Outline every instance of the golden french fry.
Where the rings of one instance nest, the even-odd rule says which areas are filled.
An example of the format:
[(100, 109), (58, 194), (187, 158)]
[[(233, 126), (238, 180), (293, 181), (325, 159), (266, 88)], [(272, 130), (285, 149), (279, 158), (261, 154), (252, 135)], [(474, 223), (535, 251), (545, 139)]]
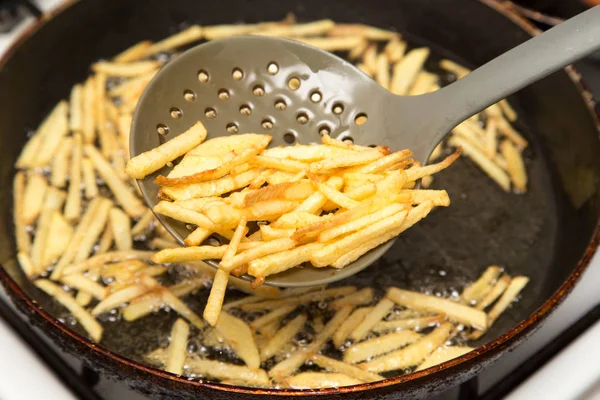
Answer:
[(514, 110), (506, 99), (503, 99), (498, 103), (501, 108), (503, 113), (510, 122), (515, 122), (518, 116), (515, 110)]
[(180, 375), (182, 374), (187, 352), (187, 343), (190, 329), (188, 324), (182, 319), (177, 319), (173, 325), (170, 336), (170, 343), (167, 351), (165, 371)]
[(369, 45), (369, 42), (366, 40), (361, 40), (358, 44), (349, 51), (348, 55), (348, 59), (351, 60), (356, 60), (362, 57), (363, 54)]
[(161, 293), (163, 302), (175, 311), (194, 325), (197, 329), (203, 329), (205, 325), (201, 318), (196, 314), (182, 301), (178, 298), (175, 294), (168, 290), (162, 290)]
[(99, 194), (94, 168), (92, 162), (88, 158), (84, 158), (81, 162), (81, 169), (85, 190), (85, 198), (90, 199), (95, 197)]
[(491, 289), (494, 283), (503, 271), (499, 266), (493, 265), (487, 268), (482, 274), (478, 280), (465, 287), (461, 295), (461, 301), (468, 305), (475, 305), (483, 298), (484, 298)]
[(296, 307), (296, 305), (286, 305), (288, 306), (283, 306), (272, 311), (254, 320), (250, 323), (250, 327), (255, 330), (258, 330), (268, 324), (283, 317), (293, 311)]
[(261, 155), (253, 158), (252, 163), (257, 166), (295, 174), (304, 171), (308, 168), (308, 164), (302, 163), (304, 162), (288, 159), (282, 159)]
[(322, 247), (322, 245), (317, 243), (312, 243), (303, 245), (290, 250), (268, 255), (252, 261), (248, 263), (248, 274), (257, 278), (262, 278), (276, 273), (281, 272), (299, 265), (309, 260), (311, 256), (311, 254)]
[(260, 225), (259, 227), (261, 234), (262, 239), (267, 242), (275, 241), (279, 239), (287, 239), (291, 237), (294, 232), (294, 229), (276, 229), (272, 228), (268, 225)]
[(66, 185), (67, 175), (69, 169), (69, 165), (68, 161), (70, 157), (73, 146), (73, 139), (70, 137), (64, 137), (52, 161), (52, 168), (50, 180), (51, 184), (56, 187), (62, 188)]
[(328, 173), (337, 168), (343, 168), (366, 164), (382, 158), (384, 155), (379, 150), (371, 149), (368, 151), (362, 151), (346, 156), (331, 158), (311, 163), (308, 168), (309, 172), (317, 174)]
[(161, 63), (158, 61), (141, 61), (125, 63), (121, 62), (114, 62), (100, 61), (93, 65), (92, 66), (92, 70), (97, 73), (105, 74), (108, 76), (133, 77), (141, 75), (150, 72), (159, 68)]
[(78, 84), (73, 86), (71, 91), (69, 103), (69, 120), (68, 129), (74, 132), (81, 132), (83, 128), (83, 88), (82, 84)]
[(488, 325), (488, 318), (484, 312), (468, 306), (446, 299), (433, 296), (392, 287), (387, 292), (386, 296), (398, 304), (412, 309), (444, 314), (450, 319), (480, 329), (485, 329)]
[(89, 278), (85, 276), (77, 274), (70, 275), (64, 276), (61, 279), (62, 282), (71, 287), (81, 291), (84, 291), (92, 295), (97, 299), (102, 300), (106, 298), (108, 291), (108, 289)]
[(499, 133), (503, 135), (510, 140), (517, 146), (520, 148), (525, 148), (528, 144), (527, 140), (513, 128), (509, 122), (503, 118), (498, 118), (498, 129)]
[(392, 310), (394, 306), (394, 302), (386, 298), (384, 298), (375, 306), (373, 308), (350, 334), (350, 339), (357, 341), (362, 339), (366, 336), (373, 326), (379, 322)]
[(54, 211), (52, 214), (51, 221), (45, 244), (45, 248), (43, 252), (43, 257), (39, 265), (44, 269), (52, 263), (59, 259), (68, 246), (73, 236), (73, 228), (59, 211)]
[(378, 83), (385, 88), (388, 88), (390, 83), (390, 72), (389, 74), (390, 65), (389, 60), (386, 53), (382, 52), (377, 56), (376, 65), (376, 73), (375, 78)]
[(44, 166), (50, 163), (60, 145), (63, 138), (68, 132), (68, 103), (65, 101), (61, 101), (56, 106), (43, 123), (37, 134), (42, 135), (43, 139), (35, 156), (34, 163), (35, 166)]
[(392, 38), (387, 44), (384, 49), (385, 52), (388, 58), (391, 63), (396, 63), (400, 61), (404, 56), (406, 49), (407, 43), (397, 38)]
[(338, 190), (325, 183), (316, 183), (317, 187), (320, 192), (329, 200), (338, 205), (342, 208), (351, 209), (356, 207), (360, 205), (360, 202), (352, 199), (344, 194)]
[(217, 361), (208, 360), (197, 358), (191, 358), (186, 361), (188, 367), (193, 373), (204, 377), (223, 380), (232, 379), (252, 385), (261, 385), (268, 386), (270, 382), (266, 372), (261, 369), (253, 369), (248, 367), (225, 363)]
[(275, 355), (280, 351), (304, 328), (307, 318), (306, 314), (300, 314), (291, 321), (276, 332), (275, 334), (260, 351), (260, 355), (261, 361), (265, 361)]
[(359, 36), (348, 36), (346, 37), (326, 37), (322, 38), (316, 37), (292, 37), (290, 38), (301, 42), (330, 52), (339, 51), (350, 51), (363, 43), (364, 39)]
[(229, 302), (225, 304), (223, 304), (222, 309), (224, 310), (228, 310), (234, 308), (238, 308), (242, 305), (244, 304), (248, 304), (264, 300), (264, 298), (254, 295), (256, 296), (246, 296), (238, 300)]
[(27, 175), (27, 182), (24, 189), (22, 202), (21, 216), (22, 220), (25, 225), (33, 224), (38, 218), (42, 209), (46, 192), (48, 188), (48, 185), (44, 176), (31, 171)]
[(242, 188), (250, 184), (259, 174), (259, 169), (252, 169), (235, 176), (230, 175), (214, 181), (203, 182), (179, 187), (165, 187), (161, 189), (164, 194), (175, 200), (186, 200), (199, 197), (205, 197), (216, 196)]
[(177, 158), (188, 152), (203, 142), (206, 137), (207, 131), (202, 122), (198, 122), (185, 132), (156, 148), (133, 157), (127, 164), (126, 171), (128, 175), (136, 179), (141, 179), (165, 166), (167, 162), (172, 161)]
[(129, 216), (118, 208), (114, 207), (110, 211), (110, 226), (113, 232), (115, 244), (118, 250), (130, 250), (133, 244), (133, 240), (131, 235), (130, 220)]
[(142, 284), (133, 284), (112, 293), (106, 297), (92, 309), (92, 315), (97, 316), (121, 305), (147, 293), (153, 289)]
[(151, 258), (152, 261), (159, 264), (170, 263), (176, 263), (201, 260), (210, 259), (218, 259), (222, 258), (226, 250), (227, 246), (204, 246), (181, 248), (164, 249), (154, 254)]
[(507, 274), (498, 279), (496, 283), (483, 299), (477, 303), (476, 308), (480, 310), (483, 310), (496, 301), (502, 294), (506, 289), (511, 281), (511, 279)]
[(375, 44), (371, 44), (366, 50), (363, 54), (363, 63), (366, 70), (370, 72), (369, 76), (373, 76), (376, 72), (377, 47)]
[(229, 342), (235, 352), (246, 364), (249, 368), (256, 369), (260, 368), (260, 360), (258, 348), (254, 339), (251, 328), (242, 320), (232, 316), (226, 312), (222, 312), (215, 327), (220, 334)]
[(310, 355), (310, 360), (322, 368), (335, 373), (341, 373), (364, 382), (372, 382), (386, 379), (383, 376), (369, 372), (350, 364), (317, 354)]
[(522, 192), (526, 192), (527, 188), (527, 174), (522, 156), (520, 152), (512, 142), (508, 140), (503, 140), (500, 145), (500, 151), (507, 163), (507, 169), (512, 182), (516, 189)]
[(392, 216), (383, 220), (381, 220), (359, 231), (347, 235), (330, 244), (324, 245), (319, 249), (313, 249), (313, 253), (310, 257), (310, 262), (317, 267), (323, 267), (329, 265), (336, 267), (339, 263), (334, 264), (339, 258), (350, 253), (361, 245), (396, 229), (400, 228), (407, 215), (407, 211), (400, 211)]
[[(356, 65), (357, 68), (368, 76), (372, 78), (373, 78), (374, 73), (364, 64), (362, 63), (360, 63)], [(364, 58), (364, 54), (363, 52), (363, 56)]]
[(70, 179), (67, 199), (65, 207), (65, 217), (72, 222), (79, 220), (81, 212), (81, 180), (82, 158), (82, 139), (81, 135), (77, 134), (74, 137), (72, 153), (70, 173)]
[(184, 242), (186, 246), (197, 246), (199, 245), (205, 240), (209, 237), (212, 232), (204, 228), (198, 227), (191, 233), (185, 238)]
[(430, 53), (429, 48), (418, 48), (410, 51), (399, 61), (394, 65), (392, 77), (390, 85), (390, 91), (395, 94), (402, 95), (407, 94), (415, 79), (422, 69), (424, 64)]
[[(428, 165), (424, 167), (418, 166), (412, 167), (404, 171), (406, 173), (408, 181), (415, 181), (425, 176), (432, 175), (450, 166), (460, 156), (461, 152), (459, 149), (452, 154), (448, 156), (443, 160), (435, 164)], [(459, 139), (454, 137), (451, 140)]]
[(302, 24), (282, 25), (274, 25), (255, 33), (261, 35), (283, 37), (298, 37), (317, 36), (325, 33), (335, 27), (335, 24), (332, 20), (326, 19), (316, 21)]
[[(328, 199), (320, 192), (315, 192), (294, 209), (294, 212), (306, 212), (310, 213), (315, 214), (325, 205)], [(332, 176), (334, 177), (329, 178), (326, 183), (333, 188), (337, 190), (340, 190), (343, 184), (343, 178), (336, 176)]]
[(426, 201), (432, 201), (434, 206), (442, 206), (446, 207), (450, 205), (450, 199), (447, 192), (444, 190), (403, 190), (394, 197), (395, 200), (401, 203), (408, 203), (412, 205), (417, 205), (422, 203)]
[(373, 307), (366, 307), (355, 309), (350, 315), (338, 328), (333, 335), (333, 342), (337, 349), (344, 345), (349, 336), (359, 324), (363, 321), (367, 314), (372, 311)]
[(83, 121), (82, 134), (85, 143), (93, 143), (96, 137), (95, 106), (96, 86), (94, 82), (95, 81), (94, 77), (88, 78), (83, 87)]
[(40, 133), (42, 124), (32, 138), (26, 142), (24, 147), (15, 164), (15, 168), (29, 168), (34, 167), (35, 163), (35, 159), (39, 150), (41, 145), (44, 138)]
[(259, 29), (262, 24), (237, 24), (235, 25), (226, 25), (206, 26), (202, 28), (203, 32), (203, 35), (206, 40), (212, 40), (225, 38), (233, 36), (244, 35), (250, 34), (255, 31)]
[(17, 259), (22, 269), (26, 276), (30, 278), (35, 275), (36, 271), (36, 268), (34, 267), (28, 254), (24, 252), (20, 251), (17, 254)]
[(154, 215), (151, 210), (147, 210), (132, 228), (131, 231), (131, 235), (134, 237), (145, 234), (150, 228), (154, 219)]
[(303, 372), (285, 379), (285, 381), (291, 388), (298, 389), (316, 389), (332, 387), (341, 387), (361, 384), (365, 382), (344, 374), (338, 373), (310, 372)]
[(212, 326), (216, 326), (219, 317), (229, 277), (229, 272), (227, 272), (222, 269), (218, 269), (215, 275), (208, 300), (203, 315), (204, 319)]
[(368, 287), (358, 291), (350, 294), (346, 296), (333, 301), (331, 305), (333, 309), (338, 309), (346, 305), (354, 305), (352, 306), (362, 305), (370, 303), (373, 299), (373, 288)]
[(362, 369), (372, 372), (383, 372), (411, 367), (419, 364), (436, 349), (445, 343), (449, 338), (454, 326), (450, 323), (444, 323), (419, 340), (399, 350), (394, 351), (370, 361), (359, 364)]
[(120, 204), (127, 214), (135, 218), (143, 215), (147, 209), (139, 199), (134, 194), (130, 189), (118, 176), (114, 170), (93, 145), (87, 145), (83, 147), (86, 154), (92, 162), (97, 172), (111, 190), (117, 202)]
[(454, 136), (449, 139), (448, 144), (457, 148), (461, 148), (465, 155), (470, 158), (491, 178), (505, 191), (509, 191), (510, 187), (510, 178), (501, 168), (492, 161), (488, 159), (482, 151), (464, 139), (456, 136)]
[(77, 247), (75, 255), (73, 259), (76, 262), (84, 260), (88, 258), (93, 248), (103, 231), (109, 217), (109, 213), (113, 202), (104, 198), (98, 197), (99, 203), (91, 221), (87, 227), (85, 233), (82, 232), (78, 226), (73, 236), (82, 235), (84, 236), (77, 242)]
[(95, 255), (82, 262), (76, 263), (64, 268), (64, 274), (66, 275), (83, 272), (95, 268), (100, 267), (108, 263), (116, 262), (135, 259), (142, 260), (149, 260), (156, 253), (152, 251), (131, 250), (127, 251), (116, 251)]
[(300, 349), (291, 354), (291, 356), (275, 365), (268, 373), (268, 375), (278, 380), (289, 376), (295, 372), (305, 361), (309, 353), (317, 353), (330, 338), (348, 316), (350, 314), (352, 307), (350, 306), (345, 306), (336, 312), (336, 313), (326, 325), (322, 331), (316, 335), (315, 339), (304, 349)]
[(430, 73), (426, 71), (420, 71), (417, 75), (412, 86), (408, 92), (408, 95), (413, 96), (420, 95), (431, 92), (438, 80), (438, 76), (434, 74)]
[(399, 330), (402, 329), (415, 329), (419, 330), (436, 325), (444, 321), (445, 317), (442, 315), (435, 315), (433, 316), (419, 317), (393, 320), (389, 321), (382, 321), (376, 324), (373, 328), (373, 332), (379, 333)]
[(181, 207), (172, 202), (162, 201), (153, 207), (155, 212), (189, 224), (193, 224), (211, 231), (211, 232), (215, 230), (215, 225), (208, 217), (201, 213)]
[(156, 74), (157, 71), (152, 71), (148, 73), (132, 79), (130, 79), (110, 89), (108, 93), (110, 96), (117, 97), (121, 97), (122, 100), (128, 100), (134, 97), (139, 97), (139, 96), (147, 85)]
[(396, 152), (387, 155), (372, 162), (366, 165), (353, 168), (349, 172), (368, 174), (372, 174), (376, 173), (381, 172), (398, 163), (406, 159), (412, 155), (412, 152), (409, 150), (404, 150)]
[(240, 253), (228, 260), (221, 261), (220, 268), (230, 272), (239, 267), (249, 263), (253, 260), (259, 259), (268, 255), (271, 254), (288, 250), (294, 248), (295, 242), (288, 238), (283, 238), (281, 239), (277, 239), (265, 242), (257, 246)]
[(201, 39), (203, 31), (199, 25), (193, 25), (188, 28), (180, 32), (150, 46), (148, 48), (144, 55), (149, 56), (161, 52), (170, 51), (197, 41)]
[(272, 227), (278, 229), (295, 228), (299, 228), (316, 222), (321, 220), (321, 217), (315, 215), (310, 213), (304, 212), (291, 212), (283, 215), (275, 221), (269, 225)]
[[(66, 197), (65, 193), (55, 188), (51, 187), (46, 190), (43, 200), (43, 207), (38, 221), (36, 227), (33, 244), (31, 250), (31, 262), (35, 268), (34, 272), (40, 274), (45, 271), (43, 267), (49, 265), (45, 261), (47, 252), (53, 252), (57, 246), (56, 250), (60, 251), (59, 256), (65, 248), (64, 239), (68, 242), (71, 237), (60, 238), (62, 237), (54, 238), (51, 235), (51, 230), (55, 222), (55, 212), (58, 212), (59, 218), (62, 218), (62, 214), (57, 210), (61, 210)], [(49, 239), (57, 240), (61, 243), (53, 242), (54, 247), (50, 247), (48, 243)], [(63, 227), (62, 221), (56, 221), (57, 225), (56, 230)], [(69, 232), (65, 232), (66, 237)]]
[(397, 40), (401, 37), (399, 33), (363, 24), (343, 24), (337, 23), (332, 28), (327, 31), (327, 35), (332, 36), (352, 36), (354, 35), (363, 37), (370, 40)]
[(358, 363), (387, 353), (415, 342), (421, 338), (421, 335), (411, 330), (406, 330), (404, 331), (396, 332), (381, 336), (376, 337), (353, 345), (345, 349), (343, 358), (346, 363)]
[(120, 63), (125, 63), (135, 61), (145, 56), (148, 47), (150, 47), (152, 43), (151, 41), (142, 41), (133, 45), (125, 50), (114, 57), (114, 61)]
[(304, 200), (314, 193), (315, 189), (314, 184), (309, 180), (300, 180), (302, 181), (279, 183), (281, 184), (270, 185), (248, 193), (244, 198), (243, 206), (246, 207), (252, 206), (256, 203), (272, 200), (300, 201)]
[(417, 367), (416, 371), (418, 371), (429, 368), (461, 356), (473, 350), (473, 347), (465, 346), (442, 346), (437, 349), (429, 356)]
[(57, 285), (45, 279), (41, 279), (34, 282), (37, 287), (51, 296), (69, 310), (95, 342), (99, 342), (101, 338), (103, 329), (101, 325), (83, 308), (77, 304), (74, 298)]

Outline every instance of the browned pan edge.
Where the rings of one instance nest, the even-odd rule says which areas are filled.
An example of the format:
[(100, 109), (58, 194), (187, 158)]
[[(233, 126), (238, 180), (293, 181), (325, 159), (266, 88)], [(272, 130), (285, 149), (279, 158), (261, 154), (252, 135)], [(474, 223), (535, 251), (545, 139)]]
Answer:
[[(527, 319), (496, 339), (462, 356), (424, 370), (377, 382), (339, 388), (328, 388), (313, 390), (294, 390), (262, 389), (248, 388), (194, 381), (143, 365), (107, 350), (68, 328), (43, 309), (21, 289), (19, 285), (8, 275), (4, 268), (0, 268), (0, 282), (28, 307), (44, 319), (50, 325), (98, 355), (120, 363), (125, 367), (134, 368), (159, 378), (195, 386), (243, 394), (297, 396), (328, 395), (364, 391), (385, 387), (419, 379), (436, 372), (452, 374), (451, 368), (463, 363), (474, 364), (485, 359), (491, 359), (497, 353), (508, 348), (512, 348), (533, 333), (537, 326), (551, 314), (570, 292), (589, 264), (600, 243), (600, 225), (599, 223), (583, 256), (564, 284)], [(67, 0), (21, 33), (19, 37), (0, 60), (0, 71), (13, 52), (49, 20), (78, 0)], [(536, 27), (516, 13), (510, 1), (488, 0), (478, 0), (507, 17), (524, 30), (533, 36), (541, 33)], [(600, 113), (596, 113), (591, 94), (586, 89), (579, 75), (573, 67), (567, 67), (566, 71), (584, 99), (600, 137)]]

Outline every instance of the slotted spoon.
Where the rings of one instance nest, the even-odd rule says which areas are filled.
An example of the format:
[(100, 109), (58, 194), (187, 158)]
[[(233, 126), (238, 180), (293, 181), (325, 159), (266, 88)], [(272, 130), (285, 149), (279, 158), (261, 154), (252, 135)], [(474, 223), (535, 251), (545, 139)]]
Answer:
[[(141, 97), (134, 115), (131, 129), (130, 150), (132, 157), (156, 147), (182, 133), (199, 120), (206, 126), (209, 138), (240, 133), (267, 133), (273, 136), (271, 147), (296, 143), (318, 143), (325, 132), (336, 138), (349, 139), (361, 145), (385, 145), (394, 151), (407, 148), (413, 151), (415, 159), (425, 164), (432, 150), (450, 130), (464, 120), (520, 89), (595, 51), (600, 50), (600, 6), (597, 6), (526, 42), (489, 62), (458, 81), (433, 93), (411, 97), (392, 94), (345, 60), (325, 51), (291, 40), (261, 36), (244, 36), (212, 41), (189, 50), (167, 64), (153, 79)], [(378, 259), (393, 244), (392, 240), (366, 254), (343, 269), (302, 267), (268, 277), (265, 283), (284, 287), (317, 285), (339, 280), (357, 273)], [(138, 182), (147, 204), (152, 207), (159, 201), (157, 194), (160, 188), (153, 181), (158, 174), (167, 175), (170, 169), (166, 167)], [(190, 231), (185, 224), (157, 214), (158, 219), (181, 244)], [(217, 262), (208, 261), (216, 268)]]

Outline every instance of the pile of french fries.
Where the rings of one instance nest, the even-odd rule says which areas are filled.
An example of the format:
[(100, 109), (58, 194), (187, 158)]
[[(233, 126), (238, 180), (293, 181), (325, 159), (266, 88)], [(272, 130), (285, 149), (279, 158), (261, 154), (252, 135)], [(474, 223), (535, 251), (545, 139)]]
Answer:
[[(129, 159), (129, 126), (140, 95), (161, 66), (185, 47), (208, 40), (243, 34), (264, 34), (288, 37), (345, 55), (358, 63), (360, 68), (396, 93), (414, 95), (437, 89), (438, 77), (422, 68), (429, 51), (419, 48), (405, 53), (406, 45), (399, 34), (363, 25), (337, 24), (329, 20), (297, 25), (291, 17), (281, 21), (250, 25), (194, 26), (159, 42), (142, 41), (111, 59), (93, 64), (88, 79), (73, 86), (69, 99), (58, 103), (26, 144), (16, 163), (17, 172), (13, 182), (15, 235), (20, 266), (37, 287), (63, 305), (95, 342), (101, 342), (104, 330), (101, 316), (118, 308), (124, 320), (133, 321), (155, 312), (176, 312), (181, 318), (173, 327), (170, 348), (157, 350), (155, 359), (169, 371), (217, 379), (227, 383), (258, 386), (313, 387), (336, 386), (381, 379), (377, 373), (397, 367), (389, 359), (398, 358), (397, 350), (419, 355), (407, 364), (424, 368), (457, 356), (470, 348), (434, 344), (455, 334), (457, 323), (484, 329), (463, 330), (473, 339), (478, 338), (516, 297), (528, 278), (503, 276), (498, 268), (490, 269), (457, 300), (443, 300), (392, 289), (377, 302), (373, 289), (348, 287), (283, 290), (265, 286), (253, 288), (247, 281), (216, 271), (202, 261), (180, 261), (176, 268), (185, 269), (184, 280), (167, 284), (168, 267), (152, 261), (156, 249), (182, 250), (146, 207), (125, 168)], [(510, 126), (517, 116), (505, 100), (457, 128), (449, 139), (505, 189), (526, 190), (527, 179), (520, 152), (528, 143)], [(272, 155), (260, 155), (261, 168), (274, 171), (269, 177), (260, 174), (244, 185), (256, 190), (261, 179), (269, 185), (294, 186), (294, 196), (307, 187), (326, 199), (320, 208), (326, 211), (342, 208), (326, 220), (335, 222), (335, 215), (357, 213), (355, 205), (386, 178), (427, 169), (407, 163), (409, 156), (387, 171), (346, 176), (341, 183), (357, 187), (354, 193), (322, 181), (323, 174), (294, 172), (294, 166), (318, 160), (295, 160), (292, 155), (279, 157), (291, 170), (272, 169), (267, 158), (288, 150), (271, 149)], [(261, 243), (290, 243), (289, 230), (327, 218), (314, 212), (274, 218), (245, 240), (242, 220), (251, 221), (251, 215), (235, 215), (229, 225), (219, 223), (215, 233), (237, 243), (237, 254), (225, 259), (228, 246), (215, 246), (210, 257), (232, 262)], [(185, 298), (212, 285), (224, 289), (223, 284), (250, 295), (227, 303), (213, 328), (185, 303)], [(245, 366), (218, 362), (185, 351), (187, 338), (201, 332), (206, 343), (226, 345)], [(445, 203), (445, 191), (412, 191), (407, 175), (400, 204), (411, 204), (411, 211)], [(164, 195), (176, 201), (162, 204), (165, 213), (176, 203), (198, 206), (207, 197), (179, 200), (170, 196), (178, 186), (169, 186), (185, 175), (164, 177)], [(381, 153), (382, 149), (361, 149), (326, 137), (324, 146), (334, 152)], [(327, 357), (318, 353), (331, 339), (336, 347), (354, 347), (342, 362), (340, 353)], [(304, 314), (309, 304), (325, 300), (331, 313)], [(204, 235), (201, 220), (194, 220), (198, 227), (188, 238), (190, 247), (201, 243)], [(318, 237), (338, 238), (346, 234), (333, 226), (318, 230)], [(317, 334), (307, 345), (295, 342), (295, 335), (313, 329)], [(468, 71), (445, 60), (442, 67), (454, 72), (458, 79)], [(217, 180), (232, 158), (229, 154), (209, 179)], [(323, 368), (320, 372), (296, 372), (307, 362)], [(204, 214), (208, 218), (230, 217), (216, 208)], [(240, 164), (229, 172), (249, 177)], [(362, 367), (384, 356), (381, 367)], [(431, 179), (431, 171), (421, 177), (424, 187)], [(278, 368), (261, 371), (276, 359)], [(444, 150), (440, 146), (432, 158), (440, 158)], [(248, 201), (261, 201), (259, 193)], [(383, 345), (371, 341), (382, 337)], [(243, 272), (232, 267), (232, 275)], [(491, 307), (484, 318), (481, 312)]]
[[(324, 134), (321, 145), (299, 145), (266, 149), (272, 136), (256, 134), (242, 134), (205, 140), (208, 132), (200, 121), (187, 131), (159, 146), (133, 158), (127, 163), (126, 172), (132, 177), (142, 179), (183, 155), (181, 161), (166, 176), (159, 176), (155, 181), (161, 186), (160, 195), (163, 199), (154, 207), (154, 211), (187, 224), (192, 230), (185, 240), (187, 248), (170, 248), (162, 250), (152, 257), (152, 261), (161, 264), (220, 259), (219, 266), (203, 317), (213, 326), (217, 323), (230, 274), (237, 276), (248, 274), (255, 278), (253, 287), (261, 286), (267, 276), (309, 263), (316, 269), (329, 266), (340, 269), (374, 248), (398, 235), (428, 215), (434, 206), (449, 206), (450, 200), (445, 190), (414, 190), (417, 180), (434, 174), (450, 166), (460, 153), (456, 152), (441, 162), (423, 167), (410, 158), (411, 152), (407, 150), (391, 153), (384, 147), (371, 148), (341, 141)], [(200, 245), (214, 232), (230, 240), (224, 246)], [(261, 221), (254, 233), (249, 232), (248, 222)]]
[[(509, 277), (498, 266), (489, 266), (478, 280), (467, 286), (460, 297), (448, 299), (392, 287), (381, 298), (369, 287), (358, 290), (355, 286), (301, 288), (282, 290), (278, 299), (266, 299), (260, 296), (250, 296), (226, 304), (217, 324), (200, 330), (199, 335), (204, 344), (232, 354), (230, 362), (211, 360), (194, 351), (189, 351), (190, 328), (187, 322), (180, 318), (173, 326), (168, 347), (157, 349), (146, 355), (148, 361), (174, 374), (217, 379), (227, 384), (247, 386), (289, 388), (313, 388), (346, 386), (382, 380), (388, 372), (425, 369), (460, 356), (472, 350), (470, 346), (455, 343), (480, 337), (517, 296), (529, 280), (523, 276)], [(313, 332), (312, 339), (304, 342), (297, 339), (299, 332)], [(326, 350), (330, 341), (335, 350)], [(309, 306), (320, 302), (320, 307)]]

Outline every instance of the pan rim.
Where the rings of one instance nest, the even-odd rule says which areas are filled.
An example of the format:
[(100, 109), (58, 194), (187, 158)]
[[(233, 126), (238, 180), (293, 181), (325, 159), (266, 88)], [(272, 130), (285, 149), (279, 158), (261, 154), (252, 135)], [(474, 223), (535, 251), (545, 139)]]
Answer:
[[(95, 343), (64, 325), (46, 311), (18, 285), (0, 263), (0, 281), (14, 302), (16, 300), (39, 316), (60, 333), (76, 341), (81, 346), (110, 362), (146, 373), (155, 377), (201, 389), (209, 389), (242, 394), (281, 396), (303, 396), (326, 395), (345, 393), (357, 393), (374, 389), (379, 389), (417, 380), (438, 372), (445, 371), (451, 374), (453, 368), (465, 363), (475, 363), (484, 357), (493, 357), (495, 352), (516, 346), (519, 340), (531, 335), (568, 295), (588, 266), (600, 243), (600, 220), (581, 258), (565, 282), (537, 309), (526, 319), (497, 338), (459, 357), (427, 369), (376, 382), (338, 388), (304, 389), (266, 389), (226, 385), (214, 382), (194, 381), (145, 365), (113, 352)], [(54, 17), (79, 0), (66, 0), (56, 8), (36, 21), (21, 33), (0, 59), (0, 74), (15, 51), (30, 37)], [(490, 0), (477, 0), (509, 19), (516, 25), (532, 36), (541, 33), (534, 25), (514, 12), (510, 1)], [(580, 93), (589, 112), (600, 138), (600, 117), (594, 109), (594, 102), (582, 82), (579, 73), (571, 66), (564, 70)]]

